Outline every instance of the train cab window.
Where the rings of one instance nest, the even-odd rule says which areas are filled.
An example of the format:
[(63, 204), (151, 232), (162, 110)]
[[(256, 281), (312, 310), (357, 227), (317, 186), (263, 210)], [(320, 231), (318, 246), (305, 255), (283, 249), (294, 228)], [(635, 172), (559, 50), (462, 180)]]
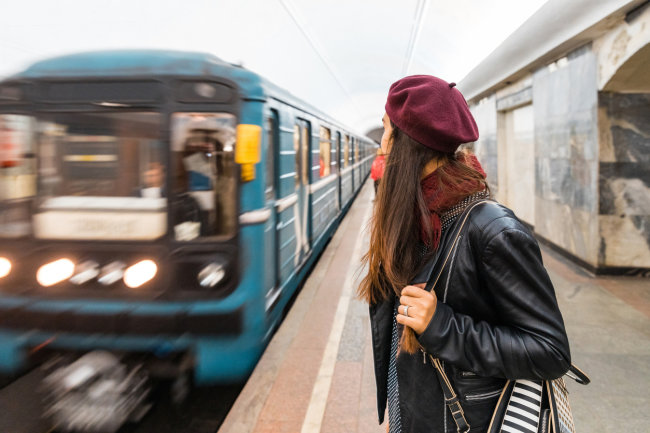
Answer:
[(234, 158), (235, 134), (236, 121), (234, 115), (222, 113), (175, 113), (172, 117), (172, 215), (174, 238), (179, 241), (211, 240), (217, 237), (232, 237), (236, 231), (237, 183), (237, 172)]
[(350, 139), (349, 135), (345, 135), (344, 138), (343, 160), (343, 168), (348, 167), (349, 163), (349, 155)]
[(38, 193), (33, 217), (34, 233), (36, 238), (75, 240), (153, 240), (161, 237), (167, 232), (166, 167), (166, 150), (161, 139), (161, 114), (149, 112), (121, 112), (84, 112), (44, 113), (36, 118), (38, 169)]
[(273, 200), (275, 197), (274, 186), (275, 176), (274, 163), (275, 151), (277, 144), (276, 138), (278, 133), (277, 128), (277, 112), (273, 111), (271, 117), (268, 117), (266, 121), (267, 134), (266, 159), (266, 175), (265, 196), (266, 200)]
[(319, 174), (320, 178), (330, 175), (331, 169), (330, 170), (331, 154), (331, 133), (330, 129), (321, 126), (320, 131), (320, 139), (319, 162)]
[(26, 236), (31, 232), (30, 213), (32, 200), (36, 192), (36, 160), (34, 151), (35, 119), (29, 116), (10, 114), (0, 114), (0, 238), (10, 237), (10, 238)]

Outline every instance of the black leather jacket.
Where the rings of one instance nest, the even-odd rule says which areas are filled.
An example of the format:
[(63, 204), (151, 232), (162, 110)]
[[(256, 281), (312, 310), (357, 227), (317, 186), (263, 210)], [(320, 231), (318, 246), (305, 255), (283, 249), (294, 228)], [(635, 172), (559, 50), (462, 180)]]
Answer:
[[(538, 244), (528, 228), (521, 223), (510, 210), (494, 202), (487, 202), (476, 206), (471, 212), (457, 244), (435, 288), (438, 301), (435, 313), (427, 328), (418, 338), (424, 350), (441, 360), (463, 407), (472, 432), (485, 432), (505, 379), (550, 379), (562, 376), (570, 366), (569, 346), (563, 321), (551, 282), (544, 268)], [(424, 353), (408, 354), (401, 352), (397, 359), (401, 422), (403, 432), (456, 432), (456, 427), (445, 404), (435, 369), (430, 362), (424, 363)], [(379, 422), (383, 422), (387, 398), (387, 382), (394, 303), (393, 299), (370, 306), (370, 312), (378, 402)], [(444, 234), (437, 254), (444, 256), (458, 228), (461, 215), (454, 226)], [(442, 260), (432, 260), (425, 266), (434, 277), (438, 275)]]

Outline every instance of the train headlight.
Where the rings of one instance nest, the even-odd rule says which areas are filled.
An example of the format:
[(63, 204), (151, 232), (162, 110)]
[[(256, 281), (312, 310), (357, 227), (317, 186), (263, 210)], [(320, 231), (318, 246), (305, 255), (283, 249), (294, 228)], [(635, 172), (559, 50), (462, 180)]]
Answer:
[(211, 263), (206, 266), (199, 272), (198, 277), (199, 284), (203, 287), (207, 288), (211, 288), (215, 286), (222, 281), (226, 274), (225, 268), (224, 264), (220, 263)]
[(12, 264), (10, 260), (4, 257), (0, 257), (0, 278), (4, 278), (5, 277), (11, 272)]
[(36, 276), (38, 283), (45, 287), (51, 286), (68, 279), (73, 275), (75, 266), (73, 262), (67, 258), (63, 258), (43, 265), (39, 268)]
[(151, 260), (143, 260), (126, 269), (124, 273), (124, 284), (130, 288), (136, 288), (141, 286), (152, 279), (153, 279), (157, 272), (157, 266), (155, 262)]

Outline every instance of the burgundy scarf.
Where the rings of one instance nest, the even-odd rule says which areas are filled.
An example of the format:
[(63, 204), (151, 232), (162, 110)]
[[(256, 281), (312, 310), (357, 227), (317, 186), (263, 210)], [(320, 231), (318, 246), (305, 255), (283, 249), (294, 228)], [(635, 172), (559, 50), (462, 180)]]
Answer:
[[(463, 180), (458, 183), (451, 183), (440, 176), (441, 170), (444, 170), (450, 179), (457, 179), (461, 178), (461, 174), (458, 168), (449, 164), (439, 168), (421, 180), (421, 186), (425, 201), (430, 212), (430, 219), (433, 232), (430, 240), (424, 230), (424, 225), (420, 223), (420, 236), (422, 241), (429, 247), (438, 248), (441, 234), (441, 221), (440, 216), (452, 207), (468, 196), (482, 191), (486, 188), (482, 182), (469, 179)], [(471, 154), (463, 154), (457, 158), (461, 163), (473, 168), (479, 172), (485, 179), (486, 174), (475, 155)]]

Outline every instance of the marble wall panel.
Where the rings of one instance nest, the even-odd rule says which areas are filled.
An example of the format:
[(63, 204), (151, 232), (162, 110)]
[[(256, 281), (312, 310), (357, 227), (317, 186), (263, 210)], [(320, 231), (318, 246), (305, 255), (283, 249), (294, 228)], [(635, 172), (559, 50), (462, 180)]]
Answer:
[(611, 215), (599, 215), (601, 244), (600, 242), (599, 261), (601, 266), (615, 267), (650, 268), (650, 216), (640, 216), (622, 217)]
[(549, 200), (537, 197), (535, 202), (536, 210), (536, 219), (535, 232), (565, 250), (587, 263), (594, 265), (598, 259), (599, 240), (598, 233), (599, 228), (597, 215), (587, 211), (573, 208), (569, 205), (560, 203), (555, 200)]
[(635, 215), (650, 215), (650, 168), (644, 164), (632, 163), (620, 163), (602, 162), (600, 167), (599, 186), (600, 190), (599, 211), (600, 215), (616, 215), (620, 216)]
[(597, 94), (593, 92), (597, 89), (597, 59), (590, 43), (566, 55), (568, 62), (568, 78), (570, 83), (568, 91), (569, 97), (569, 111), (574, 114), (584, 111), (593, 111), (593, 104), (596, 102)]
[(650, 163), (650, 94), (627, 94), (600, 92), (599, 97), (599, 118), (603, 148), (601, 152), (601, 161), (614, 162), (629, 162)]
[(552, 68), (544, 67), (533, 74), (533, 101), (535, 125), (536, 219), (536, 232), (581, 259), (593, 265), (597, 265), (599, 247), (598, 240), (598, 129), (597, 125), (598, 105), (596, 58), (589, 45), (570, 54), (562, 65)]
[[(650, 94), (598, 92), (598, 65), (590, 44), (568, 55), (566, 61), (558, 62), (552, 67), (544, 67), (534, 73), (532, 79), (535, 155), (535, 230), (543, 237), (596, 268), (617, 267), (633, 267), (650, 268)], [(474, 149), (488, 173), (488, 182), (495, 193), (499, 187), (498, 166), (499, 140), (503, 139), (497, 128), (496, 94), (471, 107), (482, 137), (475, 143)]]
[(473, 149), (487, 174), (487, 179), (492, 192), (495, 193), (498, 189), (497, 135), (497, 123), (496, 96), (492, 95), (477, 104), (473, 104), (470, 108), (479, 128), (479, 139), (473, 144)]
[(503, 126), (506, 130), (504, 146), (498, 148), (506, 154), (499, 156), (500, 170), (507, 170), (507, 175), (502, 178), (506, 187), (505, 194), (500, 194), (500, 199), (517, 214), (520, 219), (532, 226), (536, 224), (535, 205), (534, 200), (536, 171), (535, 167), (534, 130), (535, 129), (532, 104), (506, 111), (503, 116), (504, 122)]
[(602, 92), (599, 95), (599, 121), (601, 148), (600, 152), (599, 195), (600, 240), (599, 262), (600, 266), (650, 267), (650, 94), (625, 94)]

